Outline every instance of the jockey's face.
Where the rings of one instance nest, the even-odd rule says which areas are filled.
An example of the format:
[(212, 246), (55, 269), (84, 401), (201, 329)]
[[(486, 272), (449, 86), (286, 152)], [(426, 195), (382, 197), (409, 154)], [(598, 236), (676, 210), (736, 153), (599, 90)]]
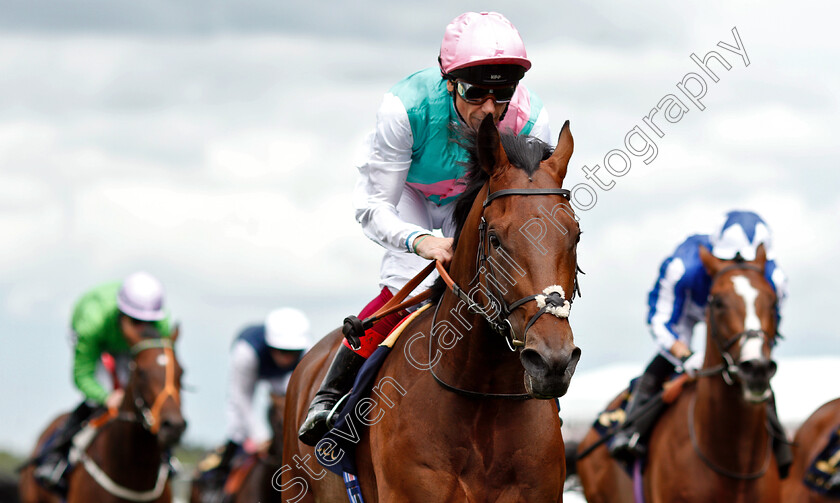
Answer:
[[(493, 97), (489, 97), (479, 104), (471, 104), (465, 101), (458, 93), (454, 93), (455, 97), (455, 105), (457, 110), (470, 128), (477, 130), (484, 118), (488, 115), (492, 115), (496, 124), (500, 121), (501, 117), (509, 103), (497, 103)], [(451, 95), (455, 89), (455, 84), (451, 81), (447, 81), (447, 89)]]
[(270, 352), (272, 358), (276, 364), (280, 367), (288, 367), (292, 365), (296, 360), (298, 356), (299, 352), (295, 351), (286, 351), (272, 348)]

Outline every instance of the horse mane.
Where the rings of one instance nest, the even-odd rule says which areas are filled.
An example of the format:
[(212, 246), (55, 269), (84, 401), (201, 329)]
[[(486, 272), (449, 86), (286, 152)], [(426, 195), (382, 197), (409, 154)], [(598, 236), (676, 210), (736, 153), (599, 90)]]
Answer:
[[(454, 141), (466, 150), (468, 157), (466, 162), (461, 163), (465, 168), (466, 174), (462, 183), (466, 186), (464, 192), (456, 199), (452, 217), (454, 221), (455, 227), (453, 250), (457, 249), (458, 242), (464, 225), (479, 192), (491, 176), (479, 165), (477, 150), (477, 131), (461, 126), (452, 128), (455, 130)], [(539, 168), (540, 162), (548, 159), (553, 152), (554, 148), (536, 137), (525, 135), (517, 135), (509, 131), (500, 132), (501, 142), (510, 163), (514, 167), (526, 172), (530, 177)], [(433, 294), (430, 300), (437, 302), (446, 288), (445, 283), (439, 277), (431, 288)]]

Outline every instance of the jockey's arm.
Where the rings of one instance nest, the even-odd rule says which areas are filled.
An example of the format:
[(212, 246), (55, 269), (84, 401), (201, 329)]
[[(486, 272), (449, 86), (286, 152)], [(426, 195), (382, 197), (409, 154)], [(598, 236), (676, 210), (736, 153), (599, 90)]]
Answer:
[(108, 392), (96, 379), (97, 366), (102, 353), (102, 332), (104, 324), (104, 320), (100, 312), (94, 309), (85, 309), (74, 317), (72, 329), (76, 337), (73, 372), (74, 382), (77, 388), (81, 391), (85, 398), (98, 404), (103, 404), (108, 396)]
[[(686, 333), (677, 325), (684, 308), (688, 292), (683, 280), (686, 274), (684, 263), (678, 258), (671, 258), (662, 263), (659, 276), (655, 285), (649, 296), (648, 328), (661, 351), (670, 353), (678, 358), (683, 358), (691, 353), (687, 343), (690, 338), (690, 330)], [(685, 343), (680, 340), (689, 337)]]
[(259, 364), (257, 354), (247, 342), (241, 340), (234, 343), (231, 353), (231, 358), (228, 382), (228, 391), (226, 412), (227, 418), (227, 439), (241, 445), (251, 435), (250, 424), (252, 415), (253, 397), (258, 378), (258, 368)]
[(402, 195), (411, 163), (413, 137), (407, 114), (401, 100), (390, 94), (386, 94), (378, 112), (376, 127), (366, 140), (364, 159), (359, 165), (359, 175), (354, 192), (353, 199), (356, 220), (360, 223), (366, 236), (387, 249), (395, 251), (412, 252), (411, 247), (414, 239), (422, 234), (430, 234), (431, 230), (403, 221), (398, 214), (396, 207)]

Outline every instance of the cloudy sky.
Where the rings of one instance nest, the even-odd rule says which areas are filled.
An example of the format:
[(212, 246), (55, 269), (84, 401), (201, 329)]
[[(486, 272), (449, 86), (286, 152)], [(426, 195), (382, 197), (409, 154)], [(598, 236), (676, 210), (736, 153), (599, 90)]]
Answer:
[[(443, 27), (466, 10), (500, 10), (520, 29), (534, 65), (524, 82), (544, 99), (555, 135), (566, 118), (571, 121), (576, 146), (566, 186), (589, 183), (598, 199), (591, 209), (579, 212), (584, 235), (579, 248), (583, 296), (573, 310), (572, 325), (583, 353), (579, 373), (618, 363), (642, 366), (655, 350), (644, 325), (646, 297), (663, 258), (688, 234), (709, 231), (728, 208), (746, 208), (760, 212), (774, 229), (777, 258), (790, 277), (791, 296), (784, 313), (779, 357), (837, 354), (840, 341), (832, 313), (840, 245), (837, 229), (840, 212), (837, 130), (840, 44), (834, 23), (840, 8), (806, 0), (792, 9), (789, 2), (583, 2), (424, 2), (423, 6), (378, 1), (298, 3), (254, 0), (232, 3), (219, 1), (69, 2), (0, 0), (0, 379), (0, 446), (25, 451), (50, 416), (78, 402), (70, 380), (71, 351), (65, 334), (75, 298), (90, 286), (145, 268), (163, 280), (173, 316), (183, 324), (178, 351), (194, 391), (187, 396), (188, 441), (221, 442), (227, 349), (238, 328), (259, 321), (274, 307), (294, 304), (311, 316), (316, 334), (324, 334), (376, 294), (380, 248), (366, 239), (354, 221), (350, 203), (358, 145), (371, 126), (382, 94), (406, 74), (435, 64)], [(607, 174), (603, 158), (616, 148), (627, 152), (625, 136), (637, 126), (656, 143), (656, 157), (646, 164), (636, 155), (622, 177)], [(675, 123), (654, 117), (663, 137), (655, 136), (643, 120), (668, 95), (678, 96), (689, 110)], [(693, 72), (705, 81), (702, 111), (677, 88)], [(709, 63), (719, 79), (716, 83), (691, 60), (716, 50), (731, 68)], [(598, 189), (582, 170), (596, 166), (609, 190)], [(718, 45), (736, 46), (735, 27), (746, 58)], [(699, 90), (697, 79), (687, 84), (690, 93)], [(617, 157), (611, 156), (613, 171), (622, 169)]]

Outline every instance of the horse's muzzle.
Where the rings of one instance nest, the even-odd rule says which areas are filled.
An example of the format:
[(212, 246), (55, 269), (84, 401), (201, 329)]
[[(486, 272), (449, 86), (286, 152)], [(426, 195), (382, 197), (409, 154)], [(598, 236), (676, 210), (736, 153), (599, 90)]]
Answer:
[(571, 351), (563, 351), (553, 357), (548, 358), (535, 349), (527, 348), (522, 350), (520, 358), (525, 370), (525, 385), (527, 392), (535, 398), (542, 399), (549, 399), (563, 396), (567, 392), (582, 351), (577, 347), (573, 346)]
[(162, 421), (158, 434), (158, 442), (161, 447), (167, 448), (176, 445), (180, 440), (187, 426), (186, 422), (182, 417), (177, 419), (166, 419)]
[(772, 395), (772, 391), (770, 385), (770, 380), (775, 374), (777, 369), (777, 365), (775, 361), (768, 359), (753, 359), (738, 363), (738, 376), (741, 383), (745, 401), (753, 403), (762, 403), (769, 399)]

